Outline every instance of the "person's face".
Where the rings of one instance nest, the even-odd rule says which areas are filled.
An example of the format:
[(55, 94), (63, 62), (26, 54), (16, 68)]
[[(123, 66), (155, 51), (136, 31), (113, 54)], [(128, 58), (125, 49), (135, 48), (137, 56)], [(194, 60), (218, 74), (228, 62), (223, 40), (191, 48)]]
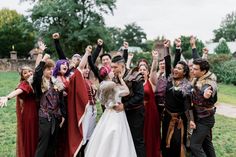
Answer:
[(89, 76), (90, 70), (87, 65), (82, 71), (83, 76), (84, 78), (88, 78)]
[(78, 57), (72, 57), (71, 61), (75, 64), (76, 64), (80, 62), (80, 58)]
[(55, 67), (51, 67), (49, 68), (45, 68), (43, 72), (44, 77), (48, 79), (50, 79), (52, 75), (53, 69)]
[(111, 64), (111, 58), (110, 60), (109, 56), (103, 56), (102, 59), (102, 65), (105, 66), (110, 66)]
[(147, 68), (145, 67), (147, 66), (142, 65), (139, 67), (139, 71), (142, 75), (143, 73), (144, 78), (147, 78), (149, 73)]
[(182, 64), (177, 64), (174, 69), (173, 74), (173, 78), (176, 79), (180, 79), (184, 78), (184, 69)]
[(65, 75), (66, 71), (67, 73), (68, 67), (66, 62), (62, 64), (61, 63), (60, 70), (61, 75)]
[(33, 72), (30, 70), (23, 70), (22, 72), (22, 76), (26, 81), (31, 75), (32, 77)]
[(121, 72), (122, 74), (123, 69), (122, 64), (116, 63), (111, 63), (111, 71), (115, 74), (113, 75), (118, 76)]
[(159, 62), (159, 69), (160, 71), (164, 71), (165, 69), (165, 60), (163, 60)]
[(198, 78), (202, 77), (205, 73), (205, 69), (204, 71), (201, 71), (200, 66), (201, 65), (197, 65), (193, 64), (193, 69), (192, 67), (193, 71), (192, 69), (193, 73), (193, 76), (197, 78)]

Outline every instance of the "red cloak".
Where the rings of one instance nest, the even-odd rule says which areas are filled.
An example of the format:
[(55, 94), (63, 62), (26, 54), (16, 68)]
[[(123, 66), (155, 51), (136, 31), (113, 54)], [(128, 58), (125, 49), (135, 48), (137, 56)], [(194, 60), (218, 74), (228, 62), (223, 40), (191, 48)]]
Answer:
[(88, 94), (84, 78), (79, 70), (75, 69), (74, 74), (71, 76), (68, 91), (68, 137), (69, 155), (68, 157), (76, 156), (78, 153), (82, 145), (83, 136), (82, 127), (82, 120), (84, 116), (86, 106), (88, 103)]
[(31, 157), (35, 155), (36, 147), (37, 149), (38, 137), (38, 115), (36, 102), (33, 95), (33, 91), (30, 85), (25, 81), (24, 81), (19, 84), (17, 88), (22, 90), (24, 92), (18, 96), (17, 97), (16, 105), (17, 123), (17, 137), (16, 156), (19, 157)]

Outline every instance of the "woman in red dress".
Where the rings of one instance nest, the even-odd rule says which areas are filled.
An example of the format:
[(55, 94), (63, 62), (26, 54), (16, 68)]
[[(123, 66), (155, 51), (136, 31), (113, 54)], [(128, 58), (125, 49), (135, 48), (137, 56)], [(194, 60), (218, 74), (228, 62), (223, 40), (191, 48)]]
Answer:
[(159, 157), (161, 156), (160, 147), (160, 143), (161, 139), (160, 134), (160, 118), (157, 106), (155, 102), (155, 98), (154, 91), (155, 87), (148, 76), (149, 76), (149, 68), (147, 62), (141, 62), (143, 63), (139, 64), (139, 72), (143, 74), (145, 82), (144, 83), (144, 98), (145, 112), (144, 131), (144, 135), (146, 150), (146, 157)]
[(33, 92), (31, 86), (27, 80), (31, 77), (33, 73), (31, 68), (25, 66), (21, 68), (20, 72), (21, 78), (20, 83), (17, 88), (8, 95), (5, 97), (1, 97), (0, 102), (0, 106), (3, 107), (6, 103), (6, 102), (12, 98), (17, 97), (16, 103), (17, 125), (17, 137), (16, 156), (19, 157), (32, 157), (35, 155), (35, 151), (37, 146), (38, 136), (38, 116), (36, 103)]

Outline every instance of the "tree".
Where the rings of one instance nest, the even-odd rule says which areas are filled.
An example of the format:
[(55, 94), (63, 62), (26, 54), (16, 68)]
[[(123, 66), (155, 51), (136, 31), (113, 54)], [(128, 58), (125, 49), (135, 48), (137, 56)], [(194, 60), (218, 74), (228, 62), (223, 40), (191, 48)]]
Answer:
[(218, 42), (222, 37), (227, 41), (235, 41), (236, 37), (236, 11), (231, 13), (230, 13), (226, 15), (226, 16), (222, 21), (220, 27), (221, 28), (216, 29), (213, 31), (215, 36), (216, 37), (212, 40), (215, 42)]
[(145, 41), (146, 39), (146, 34), (147, 33), (143, 32), (143, 29), (135, 23), (133, 23), (125, 25), (125, 29), (123, 30), (122, 31), (121, 35), (122, 39), (128, 42), (130, 44), (128, 45), (135, 46), (141, 46), (144, 39)]
[(26, 57), (27, 56), (29, 51), (34, 47), (35, 31), (31, 23), (27, 21), (26, 17), (22, 16), (24, 15), (18, 14), (15, 10), (3, 9), (0, 12), (0, 57), (9, 57), (9, 52), (14, 48), (18, 52), (18, 56), (22, 57)]
[(219, 42), (219, 44), (214, 50), (216, 54), (230, 54), (231, 53), (229, 48), (227, 44), (225, 39), (223, 38), (221, 38)]
[(32, 13), (31, 17), (36, 27), (40, 30), (40, 34), (50, 46), (52, 41), (51, 34), (58, 32), (61, 34), (61, 38), (66, 54), (74, 52), (79, 52), (84, 51), (84, 48), (89, 44), (96, 43), (98, 38), (102, 38), (106, 45), (106, 49), (110, 49), (111, 38), (107, 29), (104, 25), (104, 20), (101, 14), (106, 14), (113, 13), (113, 9), (115, 8), (115, 0), (49, 0), (39, 0), (36, 4), (31, 11)]

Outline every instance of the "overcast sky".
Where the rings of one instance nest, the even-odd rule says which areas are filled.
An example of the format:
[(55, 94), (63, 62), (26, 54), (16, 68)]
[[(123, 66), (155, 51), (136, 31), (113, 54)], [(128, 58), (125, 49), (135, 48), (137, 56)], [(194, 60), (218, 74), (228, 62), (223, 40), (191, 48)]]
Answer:
[[(108, 26), (112, 26), (124, 28), (124, 25), (132, 22), (136, 22), (140, 26), (142, 27), (144, 31), (147, 35), (148, 39), (153, 39), (160, 35), (164, 35), (166, 38), (173, 39), (181, 35), (195, 35), (199, 38), (204, 41), (209, 40), (213, 38), (213, 30), (218, 28), (222, 20), (226, 14), (236, 10), (236, 0), (117, 0), (117, 7), (114, 12), (114, 16), (110, 15), (105, 17), (105, 21)], [(19, 4), (19, 0), (0, 0), (0, 8), (6, 7), (11, 9), (15, 9), (21, 13), (26, 14), (26, 10), (31, 6), (28, 2)]]

